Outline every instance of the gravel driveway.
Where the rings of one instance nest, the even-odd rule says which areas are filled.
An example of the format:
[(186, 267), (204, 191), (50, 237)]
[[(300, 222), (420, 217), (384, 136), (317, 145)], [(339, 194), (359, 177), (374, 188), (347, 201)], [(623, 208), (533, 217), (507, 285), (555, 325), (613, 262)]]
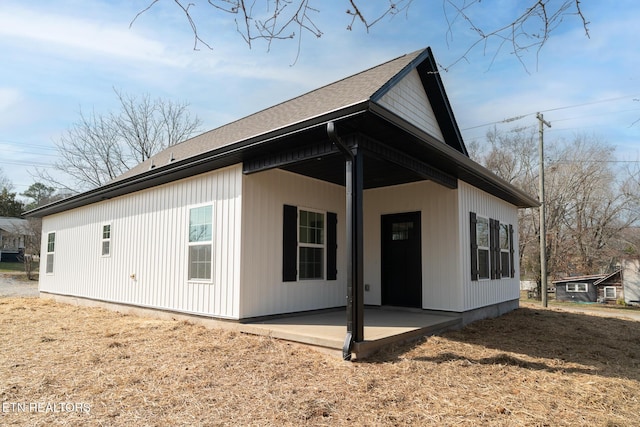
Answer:
[(5, 297), (37, 297), (39, 294), (37, 281), (31, 281), (17, 280), (11, 273), (0, 273), (0, 298)]

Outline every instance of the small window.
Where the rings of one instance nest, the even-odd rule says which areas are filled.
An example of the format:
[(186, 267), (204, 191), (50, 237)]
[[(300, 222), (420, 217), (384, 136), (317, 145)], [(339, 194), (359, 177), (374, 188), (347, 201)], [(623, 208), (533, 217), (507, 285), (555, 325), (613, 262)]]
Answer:
[(189, 214), (189, 233), (188, 256), (188, 280), (212, 281), (212, 242), (212, 212), (213, 214), (212, 206), (208, 205), (190, 209)]
[(489, 279), (490, 275), (490, 261), (489, 254), (490, 250), (489, 245), (490, 241), (489, 232), (489, 219), (478, 216), (476, 226), (476, 233), (478, 256), (478, 279)]
[(324, 279), (324, 262), (325, 248), (324, 244), (325, 238), (325, 217), (324, 213), (301, 210), (299, 212), (299, 230), (298, 241), (299, 257), (298, 255), (299, 269), (298, 273), (300, 280)]
[(102, 230), (102, 256), (106, 256), (104, 257), (110, 256), (111, 231), (111, 226), (112, 225), (108, 224), (107, 225), (103, 225)]
[(587, 292), (588, 290), (588, 284), (586, 283), (567, 283), (566, 287), (566, 291), (569, 292)]
[(604, 287), (604, 295), (605, 299), (616, 299), (616, 288), (614, 287)]
[(48, 233), (47, 243), (46, 266), (46, 274), (53, 274), (54, 270), (54, 263), (55, 241), (55, 232), (50, 232), (52, 233)]

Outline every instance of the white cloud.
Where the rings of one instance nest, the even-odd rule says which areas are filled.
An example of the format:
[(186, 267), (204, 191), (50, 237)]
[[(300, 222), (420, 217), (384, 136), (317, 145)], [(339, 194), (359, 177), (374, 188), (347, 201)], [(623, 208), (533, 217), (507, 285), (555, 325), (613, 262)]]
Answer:
[(9, 87), (0, 87), (0, 128), (4, 130), (10, 127), (14, 127), (27, 121), (27, 116), (28, 110), (25, 99), (21, 91), (17, 89)]
[(93, 19), (88, 17), (82, 18), (60, 14), (44, 14), (19, 6), (11, 6), (0, 9), (0, 34), (7, 45), (9, 40), (15, 49), (40, 49), (63, 56), (72, 57), (82, 55), (90, 55), (108, 60), (115, 58), (119, 60), (128, 60), (160, 63), (166, 65), (181, 66), (180, 62), (165, 54), (167, 49), (161, 42), (145, 37), (121, 22), (117, 24)]
[(20, 100), (21, 98), (21, 94), (19, 90), (12, 88), (4, 88), (0, 87), (0, 115), (4, 115), (11, 111)]

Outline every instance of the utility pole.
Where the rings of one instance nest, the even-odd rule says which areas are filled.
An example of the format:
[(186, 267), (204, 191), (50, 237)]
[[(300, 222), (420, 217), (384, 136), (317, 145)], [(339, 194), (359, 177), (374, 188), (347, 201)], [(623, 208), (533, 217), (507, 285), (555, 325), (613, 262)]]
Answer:
[(536, 116), (539, 121), (539, 161), (540, 165), (539, 176), (540, 224), (540, 261), (541, 283), (541, 296), (543, 308), (548, 306), (547, 289), (546, 233), (545, 214), (545, 201), (544, 178), (544, 159), (543, 155), (544, 151), (544, 144), (543, 140), (544, 132), (544, 125), (551, 127), (550, 122), (544, 120), (544, 118), (542, 114), (538, 112)]

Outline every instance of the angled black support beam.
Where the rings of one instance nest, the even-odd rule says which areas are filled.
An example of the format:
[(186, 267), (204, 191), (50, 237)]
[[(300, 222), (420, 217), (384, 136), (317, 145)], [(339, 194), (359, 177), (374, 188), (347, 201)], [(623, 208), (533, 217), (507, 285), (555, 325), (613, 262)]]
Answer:
[(360, 136), (361, 140), (359, 145), (366, 150), (368, 154), (372, 155), (380, 159), (388, 161), (411, 171), (425, 179), (431, 180), (451, 189), (456, 189), (458, 185), (457, 178), (439, 170), (422, 161), (388, 145), (368, 137)]

